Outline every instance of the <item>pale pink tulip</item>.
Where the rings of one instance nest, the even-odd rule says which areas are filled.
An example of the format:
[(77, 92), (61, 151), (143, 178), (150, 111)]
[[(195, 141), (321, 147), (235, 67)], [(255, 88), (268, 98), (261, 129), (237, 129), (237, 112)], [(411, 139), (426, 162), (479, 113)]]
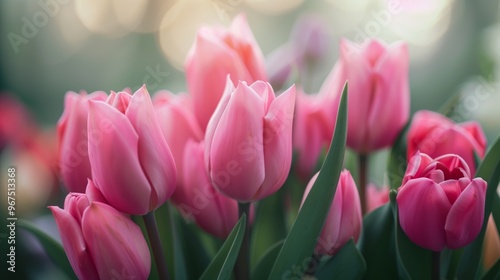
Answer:
[(57, 128), (59, 151), (59, 166), (61, 177), (66, 188), (71, 192), (77, 192), (84, 193), (88, 178), (92, 178), (90, 164), (88, 156), (88, 135), (87, 124), (89, 108), (89, 101), (94, 100), (104, 101), (107, 97), (105, 92), (99, 91), (89, 94), (82, 90), (79, 94), (72, 92), (67, 92), (65, 98), (65, 106), (64, 111), (57, 124)]
[(321, 94), (327, 95), (331, 101), (331, 108), (337, 108), (345, 81), (348, 80), (348, 123), (347, 146), (361, 153), (368, 153), (372, 151), (391, 146), (399, 133), (409, 118), (409, 108), (410, 96), (408, 78), (408, 66), (409, 62), (407, 46), (401, 42), (388, 45), (376, 39), (372, 39), (359, 46), (347, 40), (340, 40), (340, 58), (320, 90)]
[(205, 139), (205, 164), (215, 188), (225, 195), (241, 202), (247, 202), (261, 199), (274, 193), (282, 186), (289, 172), (292, 154), (292, 128), (295, 99), (295, 86), (276, 97), (269, 83), (258, 81), (249, 86), (244, 82), (239, 82), (236, 89), (228, 77), (227, 84), (224, 95), (208, 124)]
[[(317, 242), (315, 252), (322, 255), (333, 255), (341, 249), (352, 237), (356, 243), (358, 239), (362, 228), (362, 222), (361, 207), (357, 188), (353, 178), (348, 170), (342, 170), (340, 176), (334, 198), (324, 225)], [(306, 188), (302, 201), (304, 202), (319, 174), (319, 172), (311, 178)]]
[(185, 63), (185, 69), (188, 88), (189, 92), (193, 95), (194, 109), (195, 115), (201, 127), (203, 132), (223, 93), (227, 76), (229, 73), (234, 84), (240, 80), (245, 81), (250, 84), (257, 80), (267, 80), (263, 55), (255, 39), (244, 15), (239, 15), (233, 21), (229, 29), (218, 27), (202, 27), (198, 32), (193, 46), (189, 53)]
[(162, 133), (147, 89), (143, 86), (132, 96), (125, 92), (111, 93), (106, 102), (100, 101), (90, 101), (88, 126), (89, 134), (89, 157), (93, 179), (97, 187), (110, 205), (127, 214), (142, 215), (154, 210), (163, 204), (173, 193), (176, 183), (176, 167), (168, 145)]
[(367, 212), (370, 212), (383, 205), (389, 202), (389, 191), (390, 191), (389, 187), (385, 186), (381, 188), (379, 188), (374, 184), (368, 184), (366, 190), (367, 208)]
[(104, 203), (90, 201), (85, 194), (77, 193), (69, 193), (66, 198), (63, 209), (56, 206), (49, 206), (55, 218), (61, 235), (63, 246), (73, 270), (79, 279), (111, 279), (119, 277), (134, 277), (134, 279), (147, 279), (150, 271), (151, 261), (149, 249), (140, 229), (129, 217)]
[(424, 248), (434, 251), (439, 252), (445, 248), (456, 249), (466, 246), (474, 240), (480, 232), (483, 221), (487, 183), (482, 178), (472, 178), (466, 162), (458, 155), (449, 154), (433, 159), (427, 155), (417, 152), (410, 161), (397, 197), (400, 225), (411, 241)]
[(475, 152), (480, 158), (484, 157), (486, 149), (486, 138), (480, 125), (475, 122), (469, 122), (457, 124), (444, 116), (434, 112), (422, 110), (414, 114), (407, 136), (408, 141), (407, 158), (409, 159), (418, 151), (426, 154), (433, 158), (446, 154), (457, 154), (465, 160), (471, 171), (471, 175), (475, 174), (476, 167), (475, 158)]

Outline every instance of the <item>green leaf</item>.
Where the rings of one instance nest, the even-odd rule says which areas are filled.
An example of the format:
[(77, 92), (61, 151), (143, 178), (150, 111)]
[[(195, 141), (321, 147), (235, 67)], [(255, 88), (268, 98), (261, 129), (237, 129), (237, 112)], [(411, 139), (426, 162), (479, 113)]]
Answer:
[(364, 279), (398, 279), (396, 258), (395, 251), (395, 241), (394, 218), (393, 213), (389, 204), (385, 204), (366, 215), (363, 219), (363, 228), (358, 245), (367, 265), (367, 272)]
[(251, 245), (252, 245), (251, 252), (251, 264), (255, 265), (260, 258), (272, 245), (286, 237), (286, 218), (284, 208), (285, 210), (284, 201), (284, 187), (279, 192), (258, 202), (254, 222), (252, 226)]
[(390, 204), (392, 208), (394, 216), (395, 224), (396, 248), (396, 254), (399, 264), (399, 277), (405, 279), (431, 279), (431, 256), (432, 252), (421, 247), (415, 244), (409, 239), (400, 226), (399, 222), (396, 198), (397, 193), (395, 190), (391, 190), (390, 195)]
[(500, 279), (500, 258), (494, 265), (494, 266), (490, 268), (490, 269), (485, 275), (482, 279), (485, 280), (493, 280)]
[(488, 186), (485, 204), (485, 212), (483, 218), (483, 226), (478, 236), (472, 243), (465, 247), (457, 274), (457, 279), (476, 279), (479, 273), (479, 267), (481, 259), (482, 249), (487, 222), (490, 214), (491, 213), (496, 195), (496, 190), (500, 180), (500, 154), (500, 136), (490, 148), (478, 169), (475, 176), (482, 178), (487, 182)]
[(293, 266), (300, 264), (306, 259), (312, 256), (317, 240), (329, 211), (336, 189), (342, 167), (345, 149), (347, 126), (347, 81), (346, 83), (341, 98), (335, 130), (328, 154), (319, 174), (302, 207), (282, 247), (271, 272), (269, 279), (281, 279), (283, 275), (289, 273)]
[(66, 273), (71, 279), (77, 279), (75, 274), (67, 257), (62, 245), (44, 232), (36, 227), (36, 225), (28, 221), (23, 219), (19, 219), (17, 223), (18, 226), (26, 230), (32, 234), (38, 239), (48, 255), (52, 259), (56, 266)]
[(396, 139), (389, 155), (388, 166), (387, 168), (389, 184), (391, 189), (396, 189), (400, 187), (406, 170), (407, 164), (407, 157), (406, 159), (407, 151), (407, 141), (406, 136), (411, 122), (411, 118), (405, 126), (398, 135)]
[(200, 280), (223, 279), (231, 279), (232, 270), (236, 261), (245, 232), (246, 222), (246, 218), (245, 214), (243, 214), (218, 252), (203, 274), (200, 278)]
[[(339, 252), (331, 258), (325, 263), (319, 267), (318, 271), (315, 275), (317, 279), (321, 280), (332, 279), (345, 279), (347, 280), (362, 279), (365, 274), (367, 268), (366, 263), (363, 257), (356, 247), (352, 239), (342, 247)], [(387, 279), (385, 276), (381, 279)]]
[(494, 196), (493, 201), (491, 212), (496, 226), (496, 228), (500, 230), (500, 197), (497, 192)]
[(274, 262), (278, 255), (284, 242), (284, 239), (277, 242), (268, 248), (268, 250), (264, 253), (262, 257), (257, 264), (255, 270), (253, 271), (251, 279), (256, 280), (267, 279), (272, 269)]

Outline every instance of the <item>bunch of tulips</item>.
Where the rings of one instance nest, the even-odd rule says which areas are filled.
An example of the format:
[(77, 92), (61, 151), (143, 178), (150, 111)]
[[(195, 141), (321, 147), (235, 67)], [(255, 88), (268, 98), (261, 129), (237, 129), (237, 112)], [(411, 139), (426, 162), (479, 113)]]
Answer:
[[(488, 236), (498, 239), (499, 199), (496, 189), (500, 178), (500, 143), (488, 145), (483, 130), (477, 122), (456, 123), (438, 112), (418, 111), (410, 119), (409, 55), (407, 45), (401, 42), (387, 44), (377, 39), (370, 39), (360, 44), (341, 39), (339, 58), (317, 94), (305, 93), (302, 86), (308, 65), (329, 50), (322, 47), (314, 25), (301, 31), (307, 40), (293, 40), (273, 56), (275, 63), (268, 66), (244, 15), (238, 15), (229, 27), (205, 26), (200, 29), (185, 62), (187, 93), (174, 94), (164, 89), (151, 95), (145, 85), (134, 92), (127, 88), (120, 92), (66, 93), (64, 111), (57, 125), (60, 175), (68, 192), (63, 206), (49, 206), (57, 223), (64, 250), (72, 270), (79, 279), (178, 279), (350, 279), (498, 279), (500, 270), (498, 258), (485, 268), (483, 243)], [(372, 154), (388, 150), (386, 186), (376, 186), (370, 179)], [(494, 219), (487, 227), (491, 212)]]

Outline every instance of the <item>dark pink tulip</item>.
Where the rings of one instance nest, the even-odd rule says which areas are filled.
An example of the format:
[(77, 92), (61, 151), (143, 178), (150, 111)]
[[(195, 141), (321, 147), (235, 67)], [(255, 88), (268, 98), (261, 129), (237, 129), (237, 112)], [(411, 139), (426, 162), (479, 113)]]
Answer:
[(389, 202), (389, 191), (390, 191), (389, 187), (385, 186), (381, 188), (379, 188), (374, 184), (368, 184), (366, 190), (367, 208), (367, 212), (370, 212), (383, 205)]
[(332, 138), (335, 125), (329, 115), (334, 108), (330, 108), (320, 95), (309, 95), (300, 90), (297, 93), (297, 100), (295, 112), (295, 117), (293, 133), (293, 142), (294, 150), (298, 152), (297, 162), (296, 162), (299, 175), (307, 180), (311, 177), (314, 169), (318, 163), (322, 150), (326, 153)]
[(89, 158), (91, 166), (93, 179), (97, 187), (110, 205), (127, 214), (142, 215), (154, 210), (163, 204), (172, 194), (175, 188), (176, 180), (176, 167), (168, 145), (162, 133), (147, 89), (143, 86), (132, 95), (125, 92), (116, 93), (112, 92), (106, 102), (98, 101), (90, 102), (88, 126), (89, 134)]
[(205, 170), (204, 161), (204, 146), (203, 142), (198, 143), (189, 139), (184, 151), (184, 162), (183, 173), (180, 178), (182, 182), (175, 192), (176, 198), (174, 201), (177, 207), (184, 216), (189, 219), (193, 219), (202, 229), (219, 238), (225, 239), (237, 222), (239, 217), (238, 214), (238, 205), (236, 201), (221, 194), (215, 190), (209, 177)]
[(215, 188), (227, 196), (241, 202), (248, 202), (258, 200), (273, 194), (282, 186), (289, 172), (292, 154), (292, 128), (295, 99), (295, 87), (293, 86), (277, 97), (269, 84), (262, 81), (257, 81), (249, 86), (244, 82), (239, 82), (236, 89), (228, 77), (226, 89), (223, 97), (208, 124), (205, 139), (205, 164)]
[(89, 101), (94, 100), (104, 101), (108, 97), (105, 92), (99, 91), (89, 94), (83, 91), (78, 94), (74, 92), (67, 92), (65, 98), (65, 106), (64, 111), (57, 124), (57, 128), (59, 151), (59, 165), (61, 177), (66, 188), (71, 192), (77, 192), (84, 193), (87, 182), (87, 178), (92, 178), (90, 164), (88, 156), (88, 135), (87, 124), (89, 108)]
[(71, 193), (65, 198), (64, 209), (54, 206), (49, 206), (56, 220), (66, 254), (75, 273), (79, 279), (111, 279), (123, 276), (129, 276), (135, 279), (147, 279), (150, 271), (151, 262), (149, 249), (140, 229), (129, 217), (104, 203), (90, 201), (85, 194), (77, 193)]
[(239, 15), (233, 21), (229, 29), (218, 27), (202, 27), (198, 32), (193, 46), (185, 62), (185, 69), (188, 88), (193, 97), (195, 116), (204, 132), (206, 126), (219, 101), (224, 91), (227, 75), (230, 74), (232, 80), (235, 85), (239, 80), (251, 83), (257, 80), (267, 80), (263, 55), (255, 39), (244, 15)]
[[(333, 255), (352, 238), (357, 241), (362, 228), (362, 222), (361, 207), (357, 188), (353, 178), (348, 170), (343, 170), (341, 173), (333, 201), (321, 233), (318, 239), (315, 251), (319, 254), (324, 255)], [(304, 202), (319, 174), (318, 173), (312, 177), (308, 184), (303, 197), (302, 202)]]
[(475, 122), (469, 122), (457, 124), (442, 115), (434, 112), (423, 110), (415, 113), (407, 137), (408, 141), (407, 158), (409, 159), (418, 151), (426, 154), (433, 158), (446, 154), (457, 154), (465, 160), (471, 171), (471, 175), (475, 174), (476, 166), (474, 152), (480, 157), (484, 157), (486, 146), (486, 138), (480, 125)]
[(192, 106), (192, 99), (190, 95), (186, 94), (179, 94), (175, 95), (166, 91), (160, 91), (155, 94), (153, 101), (160, 126), (164, 136), (171, 150), (177, 169), (178, 186), (172, 196), (172, 200), (176, 203), (178, 194), (180, 191), (183, 171), (184, 163), (183, 164), (185, 146), (189, 140), (198, 142), (202, 140), (204, 136), (203, 132), (195, 118)]
[(321, 94), (329, 95), (332, 101), (332, 108), (337, 108), (344, 83), (348, 80), (349, 84), (348, 105), (348, 122), (347, 145), (360, 153), (366, 153), (390, 146), (406, 123), (409, 117), (410, 96), (408, 78), (408, 70), (409, 58), (406, 44), (398, 43), (388, 45), (376, 39), (372, 39), (359, 46), (347, 40), (340, 40), (340, 58), (320, 90)]
[(425, 154), (417, 152), (410, 161), (397, 197), (400, 225), (411, 241), (424, 248), (438, 252), (445, 248), (456, 249), (466, 246), (476, 238), (481, 229), (483, 221), (487, 183), (482, 178), (472, 178), (467, 164), (460, 156), (451, 154), (444, 155), (434, 159)]

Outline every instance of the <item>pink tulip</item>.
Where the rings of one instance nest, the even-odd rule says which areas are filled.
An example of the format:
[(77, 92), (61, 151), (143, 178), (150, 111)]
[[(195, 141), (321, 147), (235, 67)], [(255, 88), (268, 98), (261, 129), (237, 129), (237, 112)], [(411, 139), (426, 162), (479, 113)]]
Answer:
[(460, 156), (451, 154), (444, 155), (434, 159), (425, 154), (417, 152), (410, 161), (397, 197), (399, 212), (399, 220), (402, 228), (412, 242), (424, 248), (438, 252), (445, 248), (456, 249), (466, 246), (474, 240), (480, 231), (483, 223), (485, 200), (487, 184), (482, 178), (472, 178), (467, 164)]
[(289, 172), (292, 154), (292, 128), (295, 99), (295, 87), (293, 86), (276, 98), (270, 85), (266, 82), (258, 81), (249, 86), (244, 82), (239, 82), (236, 89), (228, 77), (227, 84), (224, 95), (208, 124), (205, 139), (205, 164), (215, 188), (227, 196), (241, 202), (247, 202), (261, 199), (274, 193), (282, 186)]
[(197, 225), (207, 232), (221, 239), (225, 239), (238, 221), (238, 205), (236, 201), (221, 194), (215, 190), (209, 177), (205, 170), (204, 163), (204, 146), (203, 142), (197, 143), (189, 139), (184, 151), (184, 162), (183, 174), (180, 176), (182, 183), (176, 190), (176, 198), (175, 202), (177, 207), (184, 216), (189, 219), (193, 219)]
[(319, 95), (309, 95), (298, 90), (294, 127), (293, 132), (293, 142), (294, 150), (298, 152), (297, 162), (296, 162), (299, 175), (307, 180), (311, 178), (314, 169), (317, 165), (322, 151), (326, 153), (332, 138), (335, 125), (329, 115), (331, 111), (335, 109), (325, 105), (324, 99)]
[[(79, 279), (110, 279), (122, 277), (134, 277), (134, 279), (147, 279), (150, 271), (151, 264), (150, 253), (146, 242), (139, 227), (128, 217), (107, 204), (89, 201), (85, 194), (71, 193), (65, 198), (64, 209), (54, 206), (49, 206), (56, 220), (62, 240), (63, 246), (73, 270)], [(93, 184), (90, 180), (88, 184)]]
[[(352, 238), (357, 241), (361, 231), (362, 223), (361, 207), (357, 188), (353, 178), (348, 170), (343, 170), (341, 173), (333, 201), (321, 233), (318, 239), (315, 252), (322, 255), (333, 255)], [(303, 204), (313, 185), (317, 178), (319, 173), (317, 173), (311, 179), (306, 188), (302, 201)]]
[(90, 101), (88, 126), (89, 134), (89, 157), (93, 179), (97, 187), (110, 205), (127, 214), (143, 215), (161, 206), (172, 194), (175, 188), (176, 180), (176, 168), (168, 145), (162, 133), (147, 89), (143, 86), (132, 96), (126, 92), (112, 93), (106, 101)]
[(245, 16), (239, 15), (233, 21), (229, 29), (218, 27), (203, 27), (199, 30), (194, 44), (185, 62), (185, 69), (188, 88), (193, 97), (196, 118), (204, 131), (209, 120), (223, 94), (227, 75), (230, 74), (232, 80), (235, 84), (240, 80), (248, 83), (252, 83), (257, 80), (267, 80), (263, 55), (249, 27)]
[[(179, 94), (175, 95), (166, 91), (157, 92), (153, 100), (157, 117), (164, 136), (171, 150), (177, 169), (177, 178), (182, 178), (184, 164), (183, 162), (185, 145), (190, 140), (198, 142), (202, 140), (204, 135), (196, 120), (193, 112), (191, 95), (185, 94)], [(172, 196), (172, 201), (177, 202), (177, 195), (180, 191), (180, 185), (182, 180), (178, 180), (178, 186)]]
[(348, 122), (347, 145), (360, 153), (366, 153), (393, 145), (395, 139), (409, 118), (409, 108), (410, 96), (408, 78), (408, 66), (409, 62), (407, 46), (401, 43), (387, 45), (380, 41), (373, 39), (358, 47), (348, 40), (340, 40), (340, 59), (323, 85), (320, 92), (329, 96), (333, 103), (330, 107), (337, 108), (343, 86), (347, 79), (349, 83), (348, 108)]
[(389, 191), (390, 191), (389, 187), (385, 186), (381, 188), (377, 188), (375, 184), (368, 184), (366, 189), (367, 207), (367, 212), (370, 212), (383, 205), (389, 202)]
[(428, 155), (433, 158), (446, 154), (457, 154), (465, 160), (471, 171), (471, 174), (475, 174), (476, 166), (474, 152), (480, 157), (484, 157), (487, 143), (486, 138), (482, 129), (478, 123), (474, 122), (469, 122), (458, 124), (443, 116), (437, 113), (423, 110), (416, 113), (413, 118), (407, 137), (408, 141), (407, 158), (409, 159), (419, 151)]
[(71, 192), (77, 192), (84, 193), (87, 182), (87, 178), (92, 178), (90, 165), (88, 155), (88, 138), (87, 124), (89, 108), (89, 101), (94, 100), (99, 100), (104, 101), (107, 97), (106, 93), (99, 91), (92, 93), (89, 96), (84, 90), (78, 94), (74, 92), (67, 92), (65, 98), (65, 108), (63, 113), (57, 124), (57, 130), (59, 146), (59, 166), (62, 179), (66, 188)]

